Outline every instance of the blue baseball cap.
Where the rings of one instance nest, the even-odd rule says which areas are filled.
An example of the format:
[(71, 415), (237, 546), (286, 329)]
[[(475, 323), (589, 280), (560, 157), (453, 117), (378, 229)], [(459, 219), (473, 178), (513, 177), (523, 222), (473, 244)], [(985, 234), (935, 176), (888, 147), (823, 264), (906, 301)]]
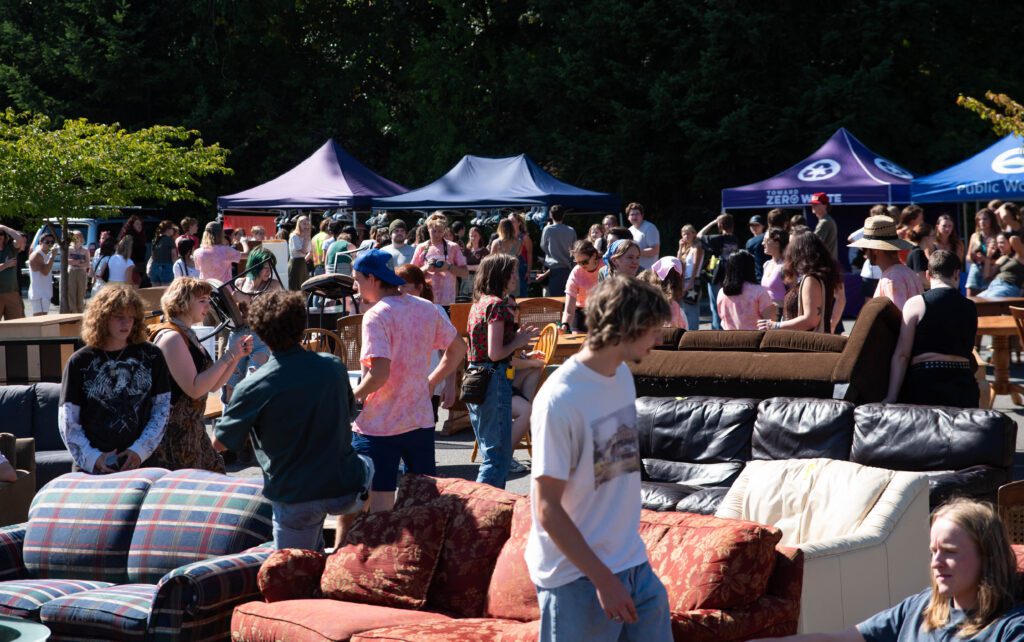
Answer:
[(393, 263), (393, 258), (391, 254), (379, 249), (372, 249), (367, 251), (355, 260), (353, 266), (353, 270), (367, 275), (373, 275), (385, 283), (395, 286), (400, 286), (406, 283), (404, 280), (396, 275), (392, 267)]

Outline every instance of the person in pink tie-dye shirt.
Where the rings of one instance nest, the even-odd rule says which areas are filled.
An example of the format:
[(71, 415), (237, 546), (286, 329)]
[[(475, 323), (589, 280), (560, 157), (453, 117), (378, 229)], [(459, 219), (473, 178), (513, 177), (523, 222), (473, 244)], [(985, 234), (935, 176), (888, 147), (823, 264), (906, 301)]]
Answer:
[(864, 228), (864, 237), (850, 244), (850, 246), (865, 249), (865, 258), (882, 271), (874, 296), (889, 298), (901, 311), (908, 299), (923, 293), (924, 288), (918, 274), (900, 262), (898, 252), (905, 249), (913, 248), (912, 244), (898, 237), (894, 220), (887, 216), (872, 216), (866, 220)]
[(448, 229), (447, 217), (442, 212), (435, 212), (428, 217), (425, 224), (429, 233), (429, 239), (416, 247), (411, 263), (424, 271), (434, 293), (434, 302), (443, 306), (451, 305), (456, 299), (458, 278), (467, 278), (469, 274), (464, 254), (458, 244), (445, 239), (445, 234)]
[(754, 257), (744, 249), (734, 253), (725, 261), (722, 287), (717, 296), (716, 305), (723, 330), (758, 330), (758, 320), (776, 320), (777, 310), (770, 292), (757, 282)]

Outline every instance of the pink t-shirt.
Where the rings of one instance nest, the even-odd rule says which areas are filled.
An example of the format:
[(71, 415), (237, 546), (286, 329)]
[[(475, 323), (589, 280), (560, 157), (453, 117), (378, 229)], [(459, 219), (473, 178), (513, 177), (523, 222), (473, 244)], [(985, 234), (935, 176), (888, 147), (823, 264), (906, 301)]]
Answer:
[(584, 309), (589, 291), (598, 283), (599, 269), (603, 266), (603, 262), (599, 262), (599, 267), (592, 272), (588, 272), (578, 265), (573, 267), (567, 280), (565, 290), (567, 295), (575, 297), (577, 308)]
[(231, 268), (232, 263), (240, 262), (241, 253), (232, 247), (224, 245), (200, 248), (194, 252), (193, 259), (202, 279), (215, 279), (223, 283), (228, 283), (232, 279)]
[(771, 295), (767, 289), (762, 286), (751, 283), (744, 283), (740, 295), (727, 296), (723, 289), (719, 291), (717, 298), (717, 308), (723, 330), (757, 330), (757, 321), (761, 318), (761, 311), (771, 306), (773, 302)]
[(678, 328), (686, 330), (688, 327), (687, 321), (685, 315), (682, 313), (681, 308), (677, 302), (673, 301), (669, 301), (669, 305), (671, 314), (671, 319), (669, 323), (670, 327)]
[(427, 279), (430, 283), (433, 290), (434, 302), (441, 305), (450, 305), (456, 301), (457, 279), (450, 270), (433, 271), (429, 266), (430, 262), (439, 259), (451, 265), (462, 267), (466, 266), (465, 256), (458, 245), (449, 241), (445, 241), (445, 249), (432, 245), (429, 241), (417, 246), (411, 262), (415, 266), (423, 268)]
[(895, 264), (883, 271), (875, 292), (874, 297), (887, 297), (901, 310), (908, 299), (912, 297), (923, 293), (923, 284), (919, 275), (903, 264)]
[(459, 334), (449, 320), (432, 302), (405, 294), (385, 297), (364, 313), (362, 324), (361, 364), (368, 369), (373, 358), (385, 358), (390, 360), (390, 374), (384, 386), (366, 397), (363, 409), (351, 427), (355, 432), (376, 436), (391, 436), (434, 425), (428, 378), (431, 371), (431, 351), (446, 349)]

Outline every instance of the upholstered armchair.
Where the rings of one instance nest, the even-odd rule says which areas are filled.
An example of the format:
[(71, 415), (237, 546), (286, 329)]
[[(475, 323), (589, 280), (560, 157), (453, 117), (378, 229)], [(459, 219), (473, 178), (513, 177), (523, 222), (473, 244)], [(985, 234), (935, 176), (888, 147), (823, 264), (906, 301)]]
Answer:
[(803, 551), (805, 560), (799, 631), (808, 633), (843, 630), (929, 586), (929, 540), (928, 483), (925, 475), (867, 467), (850, 462), (826, 459), (750, 461), (721, 503), (716, 516), (772, 524), (784, 532), (779, 545), (797, 547)]
[(35, 443), (33, 438), (16, 439), (11, 433), (0, 433), (0, 451), (17, 471), (17, 480), (12, 482), (0, 482), (0, 527), (22, 522), (27, 519), (29, 506), (35, 493)]

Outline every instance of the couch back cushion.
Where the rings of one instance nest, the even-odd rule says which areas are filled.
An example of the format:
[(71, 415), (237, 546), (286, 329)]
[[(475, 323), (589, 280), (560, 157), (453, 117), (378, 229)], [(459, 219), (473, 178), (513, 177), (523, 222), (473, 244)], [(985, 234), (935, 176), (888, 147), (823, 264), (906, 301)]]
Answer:
[(855, 410), (855, 430), (850, 460), (861, 464), (897, 470), (914, 471), (957, 470), (977, 465), (987, 465), (1007, 469), (1013, 465), (1017, 428), (1015, 422), (1000, 411), (896, 404), (865, 404)]
[(426, 608), (462, 617), (482, 617), (490, 578), (499, 554), (509, 537), (514, 507), (522, 497), (488, 485), (460, 479), (442, 479), (420, 475), (404, 475), (399, 489), (395, 509), (419, 505), (430, 505), (443, 501), (448, 511), (448, 525), (439, 561), (428, 591)]
[(902, 317), (900, 310), (887, 297), (875, 297), (866, 303), (861, 309), (843, 352), (836, 363), (833, 378), (838, 383), (848, 383), (852, 389), (846, 392), (844, 398), (858, 404), (881, 401), (887, 395), (890, 362), (899, 335)]
[(640, 397), (636, 403), (641, 455), (649, 480), (708, 485), (725, 484), (737, 475), (744, 462), (750, 459), (750, 446), (757, 406), (755, 400), (706, 397), (675, 398), (669, 397)]
[(783, 533), (781, 543), (785, 546), (795, 546), (855, 535), (896, 473), (895, 471), (872, 468), (845, 461), (822, 459), (750, 462), (726, 495), (716, 513), (718, 517), (749, 520), (778, 527)]
[(262, 495), (262, 481), (257, 478), (238, 478), (200, 470), (186, 469), (166, 474), (151, 487), (142, 505), (131, 542), (128, 566), (129, 581), (135, 583), (156, 583), (168, 572), (180, 566), (212, 557), (240, 552), (272, 540), (272, 514), (270, 502)]
[(5, 385), (0, 387), (0, 414), (3, 418), (3, 431), (12, 433), (18, 438), (29, 438), (34, 437), (33, 431), (33, 415), (35, 406), (34, 385)]
[(54, 383), (33, 383), (35, 408), (34, 408), (32, 429), (36, 442), (36, 451), (43, 451), (66, 450), (66, 447), (60, 435), (58, 427), (58, 415), (60, 399), (60, 384)]
[(755, 352), (759, 350), (765, 332), (759, 331), (693, 330), (683, 334), (678, 345), (679, 350), (706, 351)]
[(760, 345), (760, 352), (808, 352), (813, 353), (826, 352), (841, 353), (845, 348), (848, 339), (843, 336), (814, 332), (783, 330), (779, 331), (765, 332)]
[(845, 460), (849, 459), (854, 429), (854, 407), (852, 403), (839, 400), (776, 397), (759, 403), (752, 439), (752, 459), (757, 460), (768, 460), (824, 458)]
[[(775, 547), (781, 537), (780, 531), (773, 527), (745, 521), (721, 519), (711, 516), (682, 513), (658, 513), (644, 510), (640, 524), (646, 525), (648, 553), (652, 567), (668, 591), (670, 610), (674, 614), (703, 609), (729, 609), (751, 604), (764, 595), (773, 572), (776, 555)], [(659, 538), (651, 528), (668, 527)]]
[(531, 503), (525, 498), (520, 498), (514, 509), (510, 536), (499, 553), (488, 587), (485, 609), (485, 617), (516, 620), (524, 622), (531, 622), (540, 619), (539, 605), (535, 586), (530, 578), (525, 559), (526, 545), (532, 522)]
[(425, 605), (430, 584), (434, 574), (443, 544), (448, 520), (447, 509), (444, 505), (436, 503), (358, 516), (346, 534), (345, 543), (328, 558), (320, 586), (325, 598), (398, 608), (420, 609)]
[(28, 574), (35, 579), (69, 579), (103, 581), (120, 584), (130, 581), (127, 569), (130, 547), (142, 504), (152, 485), (168, 472), (164, 469), (147, 468), (105, 475), (90, 475), (83, 473), (70, 473), (57, 478), (42, 488), (33, 500), (27, 525), (23, 557)]

